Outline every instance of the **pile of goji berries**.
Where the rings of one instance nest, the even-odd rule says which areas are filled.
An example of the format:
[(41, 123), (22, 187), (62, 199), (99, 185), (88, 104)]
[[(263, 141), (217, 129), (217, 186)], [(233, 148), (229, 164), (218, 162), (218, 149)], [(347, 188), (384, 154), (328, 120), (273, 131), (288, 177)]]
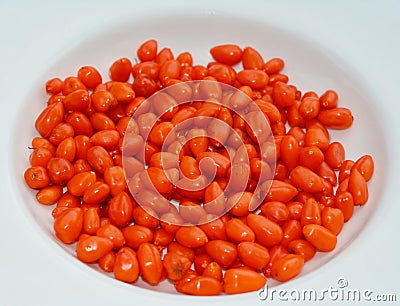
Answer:
[[(109, 69), (110, 81), (105, 82), (95, 67), (87, 66), (80, 68), (76, 76), (50, 79), (45, 86), (49, 96), (47, 106), (37, 118), (35, 126), (40, 135), (31, 141), (30, 167), (23, 174), (29, 188), (38, 190), (36, 197), (38, 202), (45, 205), (53, 205), (54, 229), (57, 238), (67, 244), (76, 243), (76, 255), (83, 263), (97, 263), (105, 272), (112, 272), (117, 280), (133, 283), (140, 277), (152, 285), (169, 280), (178, 292), (194, 295), (214, 295), (250, 292), (263, 288), (268, 277), (284, 282), (298, 275), (304, 264), (318, 252), (328, 252), (334, 249), (343, 226), (352, 216), (355, 205), (364, 205), (368, 198), (367, 182), (373, 174), (374, 164), (370, 155), (364, 155), (356, 161), (346, 160), (344, 146), (339, 142), (331, 142), (328, 129), (347, 129), (352, 125), (353, 117), (349, 109), (338, 107), (338, 94), (330, 89), (320, 96), (314, 92), (303, 93), (288, 82), (288, 76), (282, 73), (284, 61), (278, 57), (265, 61), (260, 53), (251, 47), (241, 48), (235, 45), (222, 45), (211, 48), (210, 52), (214, 60), (206, 66), (194, 65), (191, 54), (185, 51), (175, 58), (169, 47), (159, 51), (156, 40), (148, 40), (137, 49), (138, 63), (134, 64), (127, 58), (117, 59)], [(149, 127), (148, 138), (144, 141), (139, 132), (146, 125), (132, 118), (150, 96), (163, 89), (191, 80), (205, 80), (214, 84), (207, 89), (214, 101), (194, 101), (190, 103), (162, 105), (156, 126)], [(253, 100), (270, 125), (272, 135), (262, 149), (269, 154), (262, 154), (255, 133), (242, 116), (217, 101), (226, 97), (214, 95), (219, 82), (231, 85)], [(227, 140), (231, 150), (200, 131), (187, 143), (170, 143), (167, 152), (160, 151), (169, 131), (186, 120), (200, 116), (212, 117), (222, 121), (235, 131), (236, 138)], [(195, 181), (201, 176), (199, 164), (202, 157), (210, 157), (218, 171), (214, 180), (199, 190), (190, 193), (172, 184), (182, 175)], [(157, 192), (179, 203), (178, 208), (156, 210), (165, 199), (150, 196), (140, 185), (141, 176), (131, 169), (146, 171)], [(249, 209), (262, 171), (270, 172), (268, 188), (258, 195), (262, 204), (255, 210)], [(244, 173), (245, 189), (227, 197), (224, 191), (232, 174)], [(249, 166), (238, 169), (229, 157), (247, 154)], [(216, 212), (205, 205), (218, 199), (223, 208)], [(124, 145), (129, 154), (132, 168), (124, 169)], [(142, 165), (135, 157), (139, 143), (144, 149)], [(233, 108), (244, 109), (243, 100), (236, 99)], [(131, 195), (132, 190), (140, 195), (148, 207)], [(174, 153), (180, 160), (168, 159), (168, 152)], [(163, 98), (169, 101), (175, 96), (171, 93)], [(128, 133), (133, 136), (123, 142)], [(147, 117), (155, 114), (143, 113)], [(234, 146), (240, 140), (243, 144)]]

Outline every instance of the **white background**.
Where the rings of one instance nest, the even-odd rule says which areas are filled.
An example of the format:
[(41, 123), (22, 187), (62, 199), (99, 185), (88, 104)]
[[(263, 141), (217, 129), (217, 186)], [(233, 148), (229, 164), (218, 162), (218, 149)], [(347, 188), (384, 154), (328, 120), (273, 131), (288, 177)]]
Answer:
[[(60, 253), (54, 252), (42, 235), (38, 233), (22, 213), (10, 186), (8, 156), (8, 146), (13, 142), (8, 133), (15, 120), (25, 120), (17, 116), (18, 104), (40, 75), (46, 71), (49, 62), (55, 61), (58, 55), (75, 44), (82, 34), (95, 33), (98, 27), (102, 28), (139, 15), (144, 11), (152, 10), (160, 12), (178, 9), (232, 12), (267, 19), (271, 23), (318, 42), (347, 60), (350, 69), (362, 73), (374, 92), (379, 95), (384, 104), (375, 106), (383, 109), (387, 115), (383, 124), (387, 131), (387, 140), (391, 149), (388, 162), (393, 162), (387, 188), (382, 198), (386, 205), (377, 211), (377, 215), (347, 251), (345, 259), (331, 261), (320, 273), (316, 272), (306, 277), (300, 288), (314, 288), (318, 290), (334, 285), (339, 277), (346, 277), (351, 288), (370, 289), (377, 293), (395, 293), (400, 301), (399, 276), (400, 272), (399, 255), (399, 219), (400, 213), (398, 195), (400, 184), (396, 173), (400, 173), (398, 158), (400, 151), (400, 103), (399, 99), (400, 43), (400, 1), (239, 1), (122, 1), (118, 0), (106, 1), (9, 1), (1, 0), (0, 5), (0, 68), (1, 141), (0, 228), (0, 305), (8, 306), (21, 305), (97, 305), (188, 304), (204, 304), (206, 300), (177, 296), (165, 296), (155, 293), (130, 291), (124, 286), (111, 286), (102, 278), (66, 263)], [(241, 303), (254, 304), (260, 303), (254, 294), (253, 298), (243, 297), (207, 299), (207, 304), (213, 302), (235, 304)]]

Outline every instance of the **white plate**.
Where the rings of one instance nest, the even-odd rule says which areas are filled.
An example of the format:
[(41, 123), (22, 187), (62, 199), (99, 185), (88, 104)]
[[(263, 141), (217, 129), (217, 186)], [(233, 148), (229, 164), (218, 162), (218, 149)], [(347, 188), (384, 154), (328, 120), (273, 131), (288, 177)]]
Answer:
[[(33, 122), (44, 98), (43, 84), (47, 79), (56, 75), (62, 77), (75, 73), (80, 66), (90, 63), (104, 72), (115, 58), (125, 56), (133, 58), (135, 47), (150, 36), (159, 39), (160, 45), (169, 46), (177, 52), (190, 50), (197, 62), (204, 63), (209, 60), (207, 48), (215, 44), (229, 42), (255, 46), (267, 56), (281, 56), (287, 60), (287, 71), (292, 81), (302, 90), (313, 90), (320, 92), (328, 88), (338, 89), (341, 97), (340, 104), (351, 108), (356, 116), (353, 128), (345, 132), (333, 132), (333, 137), (344, 141), (349, 157), (354, 158), (368, 152), (374, 156), (377, 170), (370, 184), (371, 197), (367, 205), (358, 211), (340, 236), (337, 250), (329, 254), (319, 254), (318, 258), (308, 265), (305, 272), (323, 264), (321, 268), (281, 287), (288, 290), (292, 288), (321, 290), (334, 286), (340, 277), (346, 278), (349, 289), (370, 289), (375, 294), (395, 293), (395, 286), (399, 265), (396, 260), (399, 249), (395, 226), (400, 210), (396, 204), (398, 185), (395, 174), (400, 170), (398, 161), (400, 128), (396, 115), (398, 111), (395, 71), (400, 67), (397, 55), (400, 48), (398, 41), (389, 40), (399, 34), (395, 24), (399, 19), (399, 6), (386, 1), (386, 6), (350, 6), (344, 2), (332, 7), (313, 1), (300, 5), (287, 2), (274, 3), (250, 2), (189, 3), (170, 1), (167, 6), (160, 1), (148, 3), (134, 2), (95, 2), (80, 9), (77, 0), (60, 5), (49, 3), (39, 8), (28, 2), (19, 2), (12, 5), (2, 5), (2, 30), (5, 36), (1, 52), (3, 72), (1, 78), (4, 113), (2, 135), (8, 143), (1, 152), (8, 163), (2, 164), (5, 181), (2, 187), (1, 215), (2, 251), (1, 260), (2, 274), (0, 290), (6, 305), (40, 304), (72, 304), (78, 296), (81, 302), (102, 304), (153, 301), (171, 304), (204, 303), (204, 299), (167, 295), (119, 283), (94, 271), (67, 254), (52, 237), (48, 209), (38, 206), (22, 184), (21, 175), (27, 164), (27, 146), (33, 134)], [(205, 298), (208, 302), (229, 303), (255, 303), (260, 301), (255, 293), (232, 297)], [(25, 22), (12, 23), (15, 18)]]

